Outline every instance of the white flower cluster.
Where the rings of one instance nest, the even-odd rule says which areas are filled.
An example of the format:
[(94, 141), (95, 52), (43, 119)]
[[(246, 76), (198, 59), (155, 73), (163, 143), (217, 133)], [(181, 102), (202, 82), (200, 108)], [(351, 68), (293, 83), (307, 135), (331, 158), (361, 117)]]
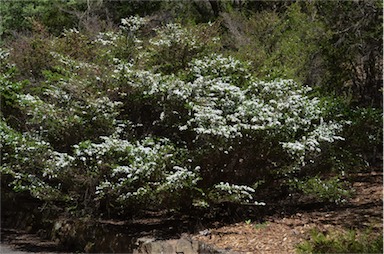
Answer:
[(10, 54), (8, 50), (1, 48), (0, 49), (0, 60), (2, 61), (6, 59), (8, 59), (9, 55)]
[[(297, 132), (299, 130), (303, 130), (308, 131), (314, 128), (313, 122), (318, 121), (321, 111), (317, 98), (311, 99), (304, 95), (304, 91), (298, 88), (290, 90), (284, 89), (287, 85), (294, 82), (290, 80), (283, 80), (271, 82), (261, 82), (255, 81), (250, 84), (246, 89), (242, 89), (229, 83), (225, 82), (218, 78), (212, 80), (210, 79), (200, 78), (191, 83), (184, 84), (184, 88), (180, 91), (181, 85), (177, 85), (177, 93), (190, 95), (187, 102), (191, 109), (191, 117), (185, 125), (179, 128), (183, 130), (191, 128), (199, 134), (207, 134), (227, 138), (243, 137), (244, 132), (269, 130)], [(255, 92), (255, 88), (262, 87), (262, 91)], [(168, 90), (168, 94), (172, 94), (172, 90)], [(280, 84), (279, 89), (274, 87)]]
[(66, 37), (73, 34), (79, 34), (80, 32), (75, 28), (72, 28), (68, 29), (64, 29), (63, 33), (61, 34), (65, 37)]
[(219, 182), (221, 183), (215, 185), (214, 187), (215, 191), (218, 191), (219, 197), (220, 198), (224, 199), (228, 199), (231, 201), (242, 201), (251, 202), (253, 199), (252, 193), (256, 192), (255, 191), (254, 189), (248, 186), (243, 185), (229, 184), (228, 182), (224, 183), (225, 182)]
[(196, 167), (194, 171), (189, 170), (186, 168), (178, 166), (174, 166), (173, 168), (173, 172), (171, 172), (166, 176), (165, 181), (160, 187), (159, 190), (172, 192), (181, 190), (185, 187), (195, 186), (197, 183), (199, 179), (198, 174), (199, 167)]
[[(15, 66), (16, 65), (9, 62), (10, 50), (6, 49), (4, 49), (0, 47), (0, 75), (1, 83), (8, 83), (10, 82), (6, 79), (12, 75), (11, 73), (13, 72), (8, 72), (11, 68)], [(4, 88), (0, 88), (0, 94), (3, 90), (4, 92)], [(2, 87), (5, 84), (1, 84)], [(2, 80), (3, 79), (5, 80)]]
[(8, 185), (16, 191), (28, 191), (35, 197), (46, 200), (57, 196), (59, 192), (59, 186), (51, 186), (44, 181), (47, 179), (56, 178), (58, 173), (66, 165), (67, 155), (53, 152), (49, 144), (37, 137), (32, 136), (27, 133), (21, 134), (15, 131), (7, 125), (4, 121), (0, 121), (0, 137), (1, 143), (0, 147), (2, 151), (0, 171), (3, 174), (11, 175), (13, 179)]
[(137, 16), (129, 16), (131, 17), (121, 19), (121, 28), (124, 30), (126, 30), (133, 33), (137, 32), (140, 28), (146, 24), (147, 24), (148, 20), (146, 18)]
[[(60, 80), (48, 89), (43, 92), (44, 97), (42, 100), (40, 97), (29, 94), (17, 94), (19, 106), (29, 117), (27, 121), (28, 125), (33, 125), (39, 127), (38, 131), (44, 132), (49, 131), (50, 126), (54, 126), (64, 128), (68, 128), (72, 126), (88, 124), (95, 121), (102, 122), (106, 126), (114, 126), (116, 122), (116, 118), (119, 108), (122, 104), (120, 101), (111, 101), (108, 97), (100, 95), (94, 98), (93, 96), (86, 97), (78, 92), (78, 91), (72, 88), (72, 84), (73, 80), (68, 81)], [(77, 84), (81, 84), (79, 81)]]
[(114, 32), (100, 32), (97, 36), (95, 40), (94, 39), (94, 43), (96, 43), (100, 44), (104, 46), (117, 46), (117, 44), (116, 43), (119, 38), (120, 35)]
[(204, 77), (217, 78), (219, 77), (223, 80), (227, 82), (236, 81), (232, 79), (239, 79), (240, 77), (243, 79), (249, 79), (252, 77), (247, 70), (249, 63), (244, 63), (230, 56), (224, 57), (223, 55), (215, 53), (204, 57), (200, 59), (194, 59), (189, 63), (190, 71), (195, 77)]
[(49, 53), (52, 57), (56, 59), (65, 66), (74, 72), (70, 74), (76, 76), (77, 72), (76, 74), (77, 71), (86, 70), (98, 70), (99, 68), (99, 66), (93, 63), (86, 62), (82, 61), (76, 60), (68, 56), (65, 56), (56, 52), (53, 51)]
[[(336, 139), (341, 139), (335, 134), (341, 129), (341, 125), (337, 123), (328, 123), (321, 120), (323, 110), (318, 98), (311, 98), (306, 95), (311, 91), (310, 87), (300, 85), (292, 80), (277, 80), (268, 82), (255, 80), (250, 76), (245, 87), (240, 87), (220, 77), (202, 76), (205, 72), (204, 68), (208, 68), (207, 72), (211, 73), (215, 69), (219, 75), (221, 70), (228, 70), (241, 64), (237, 60), (230, 58), (226, 59), (221, 56), (216, 56), (216, 60), (204, 64), (202, 60), (194, 60), (197, 69), (192, 69), (193, 73), (201, 73), (200, 77), (191, 82), (186, 82), (174, 76), (163, 76), (146, 71), (134, 71), (131, 66), (117, 66), (116, 72), (127, 79), (126, 83), (138, 89), (146, 96), (154, 96), (163, 109), (167, 109), (160, 114), (160, 122), (168, 119), (168, 114), (178, 113), (176, 105), (184, 105), (189, 110), (187, 121), (179, 123), (179, 131), (192, 130), (198, 135), (206, 135), (219, 137), (227, 139), (232, 139), (264, 132), (266, 137), (273, 138), (273, 135), (278, 135), (283, 148), (290, 152), (295, 151), (305, 151), (304, 146), (309, 151), (318, 150), (321, 142), (332, 142)], [(300, 133), (304, 133), (308, 138), (291, 140)], [(209, 63), (214, 63), (214, 69)]]
[(124, 152), (130, 148), (132, 148), (132, 144), (125, 140), (118, 139), (112, 136), (107, 137), (103, 136), (104, 137), (99, 137), (104, 141), (101, 143), (92, 143), (88, 141), (83, 142), (78, 145), (74, 145), (74, 153), (77, 159), (84, 162), (88, 161), (89, 162), (93, 161), (99, 164), (103, 163), (103, 158), (107, 153), (111, 153)]
[[(21, 159), (22, 155), (21, 154), (16, 152), (16, 149), (22, 150), (27, 149), (26, 141), (26, 137), (16, 132), (10, 127), (6, 124), (6, 122), (1, 119), (0, 122), (0, 147), (2, 152), (1, 161), (1, 169), (4, 170), (7, 168), (7, 160), (8, 160), (12, 157), (13, 157), (17, 160)], [(11, 147), (13, 149), (9, 151), (8, 151), (7, 147)]]
[[(158, 85), (159, 87), (159, 82), (165, 79), (159, 74), (155, 74), (149, 71), (143, 70), (134, 70), (132, 63), (125, 63), (117, 59), (116, 60), (116, 64), (111, 77), (116, 80), (116, 83), (122, 83), (131, 87), (143, 90), (148, 90), (152, 85), (155, 90)], [(144, 92), (149, 94), (152, 92)]]
[(92, 121), (98, 118), (103, 118), (101, 119), (113, 121), (116, 117), (118, 115), (118, 111), (116, 110), (124, 103), (117, 101), (111, 101), (108, 97), (105, 96), (94, 99), (88, 101), (88, 105), (85, 108), (86, 111), (89, 111), (93, 113)]
[(302, 138), (293, 142), (281, 142), (283, 148), (287, 150), (291, 154), (295, 157), (299, 158), (300, 162), (305, 166), (305, 157), (306, 153), (320, 153), (321, 151), (320, 146), (321, 142), (326, 142), (331, 143), (337, 140), (344, 140), (344, 138), (340, 136), (336, 135), (342, 128), (342, 124), (332, 122), (326, 123), (322, 122), (312, 131), (307, 134), (307, 136), (302, 136)]
[(42, 100), (37, 96), (34, 96), (30, 94), (18, 94), (18, 98), (20, 107), (25, 110), (26, 114), (27, 115), (31, 117), (31, 119), (27, 121), (30, 123), (38, 123), (46, 120), (51, 117), (58, 118), (57, 113), (53, 104), (47, 103)]
[(9, 50), (5, 49), (4, 49), (0, 47), (0, 70), (3, 71), (3, 69), (10, 68), (12, 66), (8, 61), (10, 53)]
[[(109, 137), (101, 137), (103, 142), (98, 144), (87, 142), (74, 146), (75, 150), (75, 158), (70, 158), (73, 167), (85, 167), (89, 170), (97, 171), (99, 167), (105, 167), (105, 163), (114, 165), (111, 169), (110, 174), (104, 176), (106, 178), (97, 185), (95, 194), (100, 197), (109, 194), (115, 196), (118, 201), (122, 202), (127, 199), (135, 199), (147, 194), (154, 195), (158, 192), (170, 191), (171, 192), (196, 185), (199, 179), (198, 172), (198, 167), (194, 170), (190, 170), (185, 167), (174, 165), (170, 167), (173, 163), (175, 150), (166, 138), (158, 141), (148, 138), (134, 143), (111, 136)], [(68, 164), (62, 163), (66, 166)]]
[(64, 105), (69, 104), (72, 99), (72, 95), (68, 92), (63, 89), (62, 88), (62, 87), (53, 86), (44, 91), (43, 94), (50, 98), (51, 98), (56, 102), (58, 102)]
[(170, 47), (174, 45), (188, 45), (188, 49), (192, 49), (200, 47), (195, 36), (188, 30), (184, 28), (179, 24), (174, 23), (170, 23), (165, 26), (159, 29), (155, 29), (157, 33), (157, 37), (154, 38), (149, 41), (151, 45), (162, 47)]
[(66, 153), (63, 153), (55, 151), (50, 151), (51, 156), (52, 157), (47, 160), (47, 166), (42, 169), (42, 177), (50, 179), (54, 178), (58, 179), (60, 172), (61, 174), (65, 173), (65, 170), (70, 168), (73, 164), (75, 157), (71, 156)]

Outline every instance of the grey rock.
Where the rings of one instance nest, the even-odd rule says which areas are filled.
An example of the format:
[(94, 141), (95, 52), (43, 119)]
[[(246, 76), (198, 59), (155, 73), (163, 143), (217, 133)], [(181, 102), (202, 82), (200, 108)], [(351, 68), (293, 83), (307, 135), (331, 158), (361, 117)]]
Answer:
[(137, 243), (138, 247), (134, 250), (133, 254), (153, 254), (157, 253), (161, 254), (162, 253), (166, 254), (170, 253), (181, 254), (199, 254), (199, 242), (191, 240), (187, 238), (176, 239), (166, 240), (156, 240), (152, 238), (138, 238)]

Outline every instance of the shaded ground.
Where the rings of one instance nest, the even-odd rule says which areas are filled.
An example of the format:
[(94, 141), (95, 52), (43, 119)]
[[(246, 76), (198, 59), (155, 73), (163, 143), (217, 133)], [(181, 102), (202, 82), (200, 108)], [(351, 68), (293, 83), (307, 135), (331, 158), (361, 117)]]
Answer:
[[(127, 221), (110, 220), (98, 221), (95, 225), (96, 236), (91, 234), (90, 238), (97, 238), (98, 242), (113, 243), (117, 246), (132, 236), (132, 244), (135, 237), (152, 237), (158, 239), (173, 239), (178, 238), (184, 233), (189, 233), (192, 239), (214, 246), (218, 249), (246, 253), (294, 253), (297, 244), (308, 238), (310, 229), (316, 228), (325, 233), (329, 231), (342, 231), (348, 229), (354, 229), (363, 230), (371, 227), (374, 233), (382, 234), (383, 210), (383, 173), (381, 168), (373, 172), (360, 173), (353, 177), (353, 187), (356, 193), (346, 204), (338, 206), (331, 206), (318, 203), (312, 203), (297, 196), (289, 200), (282, 200), (274, 204), (268, 204), (262, 211), (260, 207), (230, 207), (213, 213), (214, 217), (209, 214), (198, 214), (187, 216), (168, 213), (149, 213), (143, 218)], [(24, 231), (7, 229), (2, 229), (1, 241), (8, 244), (4, 248), (7, 252), (12, 249), (18, 251), (13, 253), (64, 253), (57, 242), (44, 240), (34, 234), (30, 234)], [(86, 220), (84, 232), (89, 232), (91, 228)], [(115, 237), (117, 232), (121, 233), (119, 237)]]
[(253, 223), (250, 219), (240, 223), (202, 231), (198, 234), (194, 235), (194, 239), (208, 243), (223, 249), (229, 249), (240, 252), (259, 253), (295, 253), (295, 245), (308, 238), (310, 229), (316, 228), (325, 233), (331, 231), (344, 231), (350, 229), (364, 230), (371, 227), (373, 232), (379, 235), (383, 233), (383, 171), (378, 172), (360, 173), (354, 179), (353, 187), (355, 190), (355, 194), (348, 204), (336, 207), (324, 207), (320, 208), (314, 205), (313, 209), (307, 209), (311, 206), (304, 206), (306, 209), (289, 214), (277, 214), (266, 216), (264, 223)]
[(64, 251), (60, 248), (59, 244), (53, 241), (46, 240), (41, 238), (35, 234), (32, 234), (22, 230), (6, 229), (1, 228), (1, 236), (0, 253), (11, 253), (15, 254), (34, 253), (46, 254), (53, 253), (64, 253)]
[(8, 245), (6, 245), (0, 244), (0, 253), (7, 253), (20, 254), (24, 254), (29, 252), (27, 252), (19, 251), (15, 250)]

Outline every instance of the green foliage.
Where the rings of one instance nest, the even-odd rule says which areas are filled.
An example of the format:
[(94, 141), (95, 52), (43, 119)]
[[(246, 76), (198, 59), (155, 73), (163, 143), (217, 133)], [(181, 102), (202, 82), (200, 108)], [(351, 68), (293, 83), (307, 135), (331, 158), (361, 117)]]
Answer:
[(304, 180), (299, 180), (295, 179), (289, 184), (296, 189), (301, 191), (307, 195), (312, 195), (322, 201), (328, 202), (332, 202), (341, 203), (346, 202), (345, 198), (349, 197), (351, 193), (348, 190), (346, 185), (341, 181), (339, 177), (335, 177), (325, 180), (323, 180), (318, 177), (315, 177)]
[(350, 120), (351, 124), (345, 129), (345, 136), (348, 137), (349, 142), (346, 145), (346, 149), (359, 155), (364, 159), (366, 163), (375, 162), (382, 153), (383, 122), (383, 116), (382, 109), (379, 109), (370, 107), (360, 108), (360, 107), (352, 110), (348, 110), (345, 114), (346, 118)]
[(46, 181), (47, 180), (46, 175), (52, 169), (53, 165), (51, 164), (54, 153), (51, 149), (48, 143), (41, 140), (28, 134), (23, 135), (14, 130), (1, 120), (0, 125), (2, 156), (2, 161), (0, 169), (2, 185), (9, 185), (15, 192), (28, 191), (33, 197), (44, 200), (59, 200), (63, 197), (59, 190), (60, 186), (56, 184), (51, 184)]
[(261, 11), (245, 16), (240, 13), (236, 12), (227, 13), (224, 17), (224, 25), (228, 28), (228, 32), (232, 39), (228, 43), (237, 47), (237, 51), (236, 55), (240, 58), (252, 61), (253, 69), (259, 77), (272, 79), (281, 78), (292, 78), (315, 85), (322, 81), (320, 79), (321, 63), (322, 59), (318, 57), (320, 38), (325, 40), (328, 36), (323, 23), (314, 17), (315, 13), (311, 12), (307, 13), (303, 11), (299, 2), (289, 6), (285, 12), (281, 13), (266, 11)]
[(74, 12), (77, 8), (79, 12), (84, 5), (85, 7), (85, 1), (70, 1), (48, 0), (34, 0), (32, 1), (3, 1), (1, 5), (2, 23), (0, 27), (0, 35), (4, 36), (8, 36), (13, 32), (20, 32), (24, 30), (33, 30), (36, 21), (42, 24), (46, 27), (49, 27), (49, 31), (59, 35), (63, 28), (70, 28), (76, 25), (78, 20)]
[(309, 75), (311, 66), (316, 59), (313, 58), (318, 51), (319, 45), (315, 42), (319, 39), (317, 38), (326, 36), (324, 29), (321, 23), (313, 19), (310, 15), (305, 13), (301, 10), (300, 5), (297, 3), (289, 6), (284, 14), (273, 28), (273, 32), (269, 36), (267, 41), (261, 42), (265, 45), (270, 45), (270, 54), (264, 65), (262, 67), (261, 75), (269, 75), (272, 79), (279, 75), (280, 77), (297, 78), (302, 81), (305, 82)]
[(297, 249), (299, 253), (383, 253), (383, 240), (382, 235), (374, 235), (368, 230), (365, 232), (359, 234), (354, 230), (350, 230), (344, 233), (335, 233), (325, 234), (315, 229), (311, 231), (311, 239), (302, 243), (298, 245)]
[[(198, 169), (189, 169), (185, 168), (187, 164), (181, 159), (182, 149), (177, 150), (167, 139), (155, 140), (149, 138), (133, 143), (113, 136), (109, 137), (102, 137), (102, 143), (93, 143), (89, 141), (82, 142), (74, 146), (74, 156), (68, 160), (70, 169), (65, 176), (77, 180), (75, 185), (68, 183), (69, 192), (84, 194), (80, 199), (87, 203), (88, 208), (92, 208), (103, 203), (110, 209), (118, 207), (117, 213), (128, 211), (134, 206), (139, 210), (145, 208), (168, 208), (187, 205), (190, 198), (187, 193), (195, 188), (198, 177)], [(89, 193), (83, 193), (84, 188)], [(185, 165), (183, 167), (177, 165)]]
[(341, 135), (346, 140), (339, 140), (337, 146), (327, 146), (323, 147), (323, 157), (320, 164), (316, 166), (325, 172), (343, 172), (347, 174), (376, 164), (380, 159), (382, 152), (382, 109), (371, 107), (351, 107), (349, 100), (346, 100), (341, 97), (331, 98), (333, 97), (323, 97), (328, 98), (321, 103), (327, 110), (323, 111), (323, 115), (324, 119), (338, 119), (344, 123), (344, 127)]
[(155, 30), (157, 34), (154, 38), (149, 40), (148, 57), (149, 55), (148, 63), (156, 72), (160, 72), (166, 74), (176, 73), (181, 70), (184, 70), (192, 59), (208, 52), (211, 52), (218, 48), (217, 43), (217, 39), (213, 38), (212, 37), (215, 28), (214, 24), (202, 25), (194, 27), (183, 27), (179, 24), (175, 23), (171, 23)]
[(7, 106), (11, 106), (16, 102), (17, 98), (17, 94), (21, 92), (23, 86), (23, 82), (12, 82), (12, 78), (15, 74), (16, 70), (17, 69), (8, 62), (9, 52), (5, 50), (1, 49), (0, 50), (0, 56), (1, 60), (0, 67), (1, 71), (0, 82), (1, 86), (0, 87), (1, 105), (2, 107)]
[(383, 33), (382, 27), (383, 17), (382, 15), (383, 5), (382, 1), (374, 0), (368, 1), (351, 1), (345, 2), (339, 1), (315, 2), (319, 14), (319, 18), (326, 26), (329, 31), (330, 38), (322, 42), (322, 53), (327, 61), (325, 62), (328, 73), (324, 78), (322, 88), (329, 93), (349, 97), (351, 97), (353, 103), (358, 105), (367, 106), (373, 106), (379, 108), (382, 106), (382, 79)]
[[(30, 2), (14, 7), (34, 16), (30, 33), (19, 33), (6, 44), (8, 50), (0, 50), (1, 117), (2, 147), (5, 151), (1, 163), (2, 184), (18, 191), (28, 192), (37, 199), (64, 202), (74, 214), (129, 214), (133, 206), (137, 209), (188, 208), (192, 206), (208, 206), (223, 202), (250, 202), (260, 205), (266, 204), (254, 200), (256, 188), (264, 186), (282, 176), (296, 189), (325, 201), (338, 202), (347, 194), (339, 177), (329, 178), (349, 171), (357, 154), (364, 157), (364, 150), (373, 147), (380, 152), (382, 130), (381, 111), (374, 108), (349, 108), (349, 102), (338, 103), (299, 81), (309, 81), (313, 75), (311, 61), (318, 52), (318, 37), (328, 38), (324, 23), (315, 16), (314, 5), (293, 4), (279, 12), (266, 11), (250, 14), (250, 19), (243, 15), (225, 14), (215, 22), (196, 24), (192, 22), (166, 22), (161, 26), (151, 17), (130, 16), (119, 19), (120, 25), (92, 29), (90, 22), (93, 13), (100, 13), (101, 6), (109, 6), (109, 2), (78, 2), (54, 2), (51, 12), (56, 13), (54, 8), (66, 8), (86, 14), (78, 27), (66, 27), (56, 36), (51, 34), (50, 18), (38, 20)], [(115, 10), (117, 16), (147, 6), (155, 7), (162, 4), (136, 2), (131, 6), (118, 2), (127, 9)], [(33, 5), (37, 13), (48, 6), (46, 0)], [(227, 39), (222, 32), (225, 26), (236, 38)], [(229, 48), (230, 40), (238, 42), (236, 47)]]
[(267, 227), (269, 223), (266, 221), (267, 222), (259, 223), (255, 224), (254, 226), (256, 230), (261, 229), (263, 229)]

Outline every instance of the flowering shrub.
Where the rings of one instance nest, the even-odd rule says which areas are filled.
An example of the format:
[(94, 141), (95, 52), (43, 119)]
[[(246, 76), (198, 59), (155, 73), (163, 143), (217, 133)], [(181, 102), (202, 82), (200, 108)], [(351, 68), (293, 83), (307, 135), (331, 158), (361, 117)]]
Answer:
[[(241, 202), (244, 201), (249, 202), (253, 199), (252, 195), (255, 191), (254, 189), (248, 186), (238, 185), (221, 182), (213, 187), (213, 192), (212, 190), (211, 195), (215, 196), (216, 195), (218, 199), (222, 198), (223, 197), (228, 201), (233, 202), (233, 201), (237, 202)], [(224, 200), (220, 200), (221, 202)]]
[(2, 156), (1, 161), (0, 172), (2, 176), (1, 183), (3, 185), (11, 187), (15, 192), (25, 191), (29, 191), (32, 196), (44, 200), (57, 200), (62, 198), (60, 192), (60, 185), (52, 185), (47, 182), (49, 177), (45, 178), (50, 171), (56, 166), (53, 162), (57, 159), (53, 156), (53, 152), (48, 143), (28, 134), (21, 134), (11, 128), (2, 120), (0, 123), (0, 132)]
[[(121, 104), (118, 102), (112, 102), (106, 97), (94, 98), (96, 99), (88, 98), (73, 98), (73, 94), (67, 92), (56, 86), (55, 88), (46, 90), (43, 94), (46, 100), (52, 100), (54, 104), (47, 101), (43, 101), (40, 97), (29, 94), (19, 94), (18, 99), (20, 109), (27, 117), (26, 126), (32, 130), (33, 129), (38, 133), (45, 138), (59, 149), (67, 149), (77, 141), (83, 138), (97, 139), (99, 133), (112, 133), (116, 122), (115, 118), (117, 114), (116, 108)], [(69, 136), (73, 139), (69, 140)]]
[(244, 63), (230, 56), (226, 57), (220, 54), (212, 54), (208, 56), (205, 56), (201, 59), (197, 58), (192, 60), (189, 65), (190, 69), (189, 71), (193, 78), (194, 79), (201, 77), (220, 78), (224, 81), (234, 84), (238, 86), (242, 86), (246, 85), (251, 76), (249, 73), (249, 67), (250, 63)]
[[(198, 180), (198, 169), (193, 170), (180, 166), (185, 164), (176, 157), (181, 154), (168, 140), (164, 139), (157, 141), (150, 138), (146, 138), (140, 142), (133, 143), (123, 140), (105, 138), (105, 143), (98, 145), (94, 145), (87, 150), (88, 155), (92, 154), (92, 148), (98, 150), (96, 160), (98, 155), (103, 153), (102, 151), (119, 155), (118, 159), (112, 167), (110, 172), (106, 175), (104, 180), (96, 187), (96, 193), (100, 198), (109, 195), (113, 197), (124, 206), (134, 205), (161, 206), (169, 200), (183, 194), (185, 191), (195, 187)], [(101, 146), (104, 150), (100, 151)], [(82, 154), (78, 152), (78, 156)]]
[(98, 202), (104, 202), (110, 200), (107, 206), (117, 206), (124, 210), (130, 208), (133, 204), (136, 208), (163, 207), (182, 204), (187, 201), (180, 198), (186, 198), (184, 192), (193, 191), (199, 179), (198, 168), (193, 170), (178, 158), (180, 152), (167, 139), (155, 140), (148, 138), (141, 141), (133, 142), (117, 138), (115, 135), (107, 137), (101, 137), (104, 142), (96, 143), (86, 141), (74, 146), (74, 155), (66, 157), (63, 164), (70, 169), (67, 173), (77, 179), (88, 179), (77, 181), (76, 187), (68, 187), (71, 189), (75, 189), (76, 193), (83, 193), (81, 200), (91, 206)]
[[(160, 133), (177, 142), (183, 142), (197, 148), (189, 151), (195, 158), (196, 164), (203, 165), (206, 160), (217, 162), (203, 166), (201, 171), (206, 181), (212, 173), (214, 182), (231, 179), (223, 171), (230, 175), (236, 170), (237, 178), (245, 180), (254, 179), (249, 184), (255, 183), (262, 174), (266, 174), (262, 169), (259, 173), (252, 160), (267, 168), (273, 169), (286, 168), (285, 172), (290, 174), (312, 166), (321, 153), (321, 147), (325, 144), (344, 139), (338, 135), (343, 126), (342, 122), (324, 120), (323, 116), (326, 109), (318, 98), (309, 96), (311, 88), (297, 83), (292, 80), (277, 80), (267, 82), (255, 79), (249, 74), (244, 76), (244, 83), (239, 84), (239, 80), (232, 74), (235, 68), (243, 65), (238, 60), (212, 55), (208, 58), (204, 56), (203, 60), (195, 59), (190, 62), (188, 71), (179, 76), (155, 74), (149, 71), (135, 70), (133, 65), (118, 64), (113, 74), (116, 80), (121, 83), (120, 92), (124, 98), (128, 98), (131, 115), (130, 121), (152, 126), (152, 130), (164, 130)], [(148, 105), (150, 110), (143, 112), (131, 107), (139, 97), (142, 105)], [(150, 115), (150, 122), (143, 122), (142, 114)], [(249, 150), (245, 151), (245, 146), (249, 146)], [(252, 144), (257, 139), (258, 145)], [(127, 84), (130, 90), (127, 95)]]
[(0, 49), (0, 70), (5, 73), (11, 66), (11, 65), (8, 60), (10, 52), (8, 50), (1, 48)]
[[(1, 165), (2, 183), (17, 190), (29, 191), (34, 197), (44, 200), (64, 200), (74, 212), (84, 212), (124, 214), (133, 209), (189, 207), (193, 205), (206, 206), (222, 202), (249, 202), (260, 205), (266, 204), (254, 199), (257, 183), (271, 181), (282, 175), (287, 178), (286, 184), (333, 201), (339, 200), (327, 192), (328, 188), (334, 193), (343, 195), (340, 183), (325, 180), (304, 182), (299, 176), (310, 177), (319, 161), (324, 160), (330, 147), (344, 139), (339, 134), (345, 123), (327, 116), (324, 100), (311, 95), (311, 88), (289, 79), (259, 80), (250, 70), (250, 63), (210, 51), (215, 43), (214, 38), (201, 38), (197, 33), (178, 24), (171, 24), (155, 29), (156, 34), (153, 38), (144, 37), (140, 31), (148, 21), (137, 16), (122, 20), (120, 30), (100, 33), (91, 38), (74, 29), (66, 30), (61, 38), (52, 38), (48, 53), (54, 66), (44, 67), (38, 80), (21, 82), (10, 61), (6, 52), (0, 51), (1, 69), (7, 70), (0, 77), (2, 97), (10, 110), (1, 114), (2, 146), (4, 153)], [(70, 47), (83, 45), (85, 55)], [(202, 29), (211, 29), (209, 25)]]
[(134, 33), (135, 33), (148, 22), (146, 18), (141, 17), (137, 16), (132, 16), (130, 17), (121, 19), (121, 29), (124, 31), (126, 31), (131, 34), (129, 35), (135, 36)]

